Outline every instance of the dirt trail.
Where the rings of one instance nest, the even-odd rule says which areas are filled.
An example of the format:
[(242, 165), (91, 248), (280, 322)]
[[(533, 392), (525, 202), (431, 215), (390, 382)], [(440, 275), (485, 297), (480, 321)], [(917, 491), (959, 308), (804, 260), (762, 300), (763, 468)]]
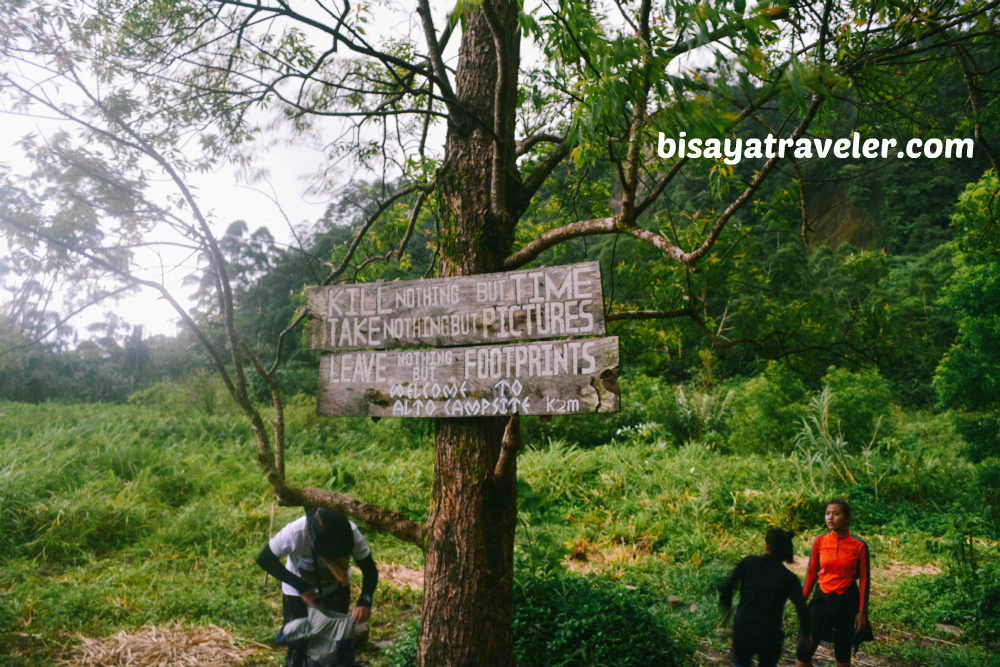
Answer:
[[(727, 651), (716, 651), (704, 644), (696, 651), (695, 664), (701, 667), (707, 667), (719, 665), (733, 665), (731, 654)], [(862, 650), (852, 657), (851, 663), (853, 667), (902, 667), (909, 664), (869, 655)], [(821, 644), (814, 656), (813, 664), (817, 667), (828, 665), (832, 667), (836, 662), (831, 648), (826, 644)], [(781, 667), (794, 667), (795, 663), (794, 653), (787, 645), (778, 664)], [(876, 642), (880, 638), (876, 637)]]
[(416, 590), (422, 590), (423, 586), (423, 569), (413, 569), (394, 563), (383, 564), (379, 563), (379, 580), (393, 586), (401, 588), (406, 587)]

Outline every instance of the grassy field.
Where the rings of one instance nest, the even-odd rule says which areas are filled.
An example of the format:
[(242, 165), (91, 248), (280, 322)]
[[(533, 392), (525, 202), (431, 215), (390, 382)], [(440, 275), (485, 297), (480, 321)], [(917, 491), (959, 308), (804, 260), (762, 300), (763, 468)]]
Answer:
[[(932, 414), (899, 418), (896, 442), (923, 441), (922, 448), (871, 450), (845, 459), (854, 484), (800, 452), (772, 456), (723, 453), (702, 442), (677, 443), (655, 424), (623, 429), (605, 444), (583, 447), (565, 438), (553, 439), (554, 427), (526, 424), (526, 449), (519, 458), (520, 499), (516, 559), (518, 656), (530, 661), (562, 640), (564, 664), (602, 664), (601, 655), (580, 653), (566, 620), (532, 636), (537, 619), (554, 615), (543, 603), (556, 597), (568, 616), (619, 614), (630, 635), (610, 642), (660, 641), (664, 632), (686, 664), (724, 661), (728, 638), (716, 605), (716, 586), (744, 554), (761, 552), (765, 528), (773, 523), (798, 531), (796, 569), (801, 576), (810, 537), (821, 532), (825, 499), (846, 494), (856, 506), (855, 532), (870, 541), (873, 560), (872, 618), (879, 640), (865, 649), (871, 664), (999, 665), (1000, 567), (994, 531), (966, 489), (976, 470), (949, 448), (949, 438), (926, 435), (945, 428)], [(276, 508), (257, 466), (248, 426), (236, 415), (157, 405), (32, 405), (3, 403), (0, 416), (0, 665), (53, 664), (71, 657), (83, 640), (178, 622), (191, 629), (218, 626), (247, 643), (271, 644), (281, 614), (278, 588), (252, 562), (271, 532), (299, 514), (297, 508)], [(432, 475), (429, 425), (421, 421), (317, 419), (305, 398), (289, 406), (288, 476), (295, 484), (323, 486), (404, 511), (417, 520), (426, 518)], [(361, 657), (374, 666), (405, 663), (421, 593), (406, 582), (419, 577), (422, 554), (383, 533), (361, 526), (385, 575), (377, 593), (371, 642)], [(281, 651), (260, 649), (247, 662), (280, 665)]]

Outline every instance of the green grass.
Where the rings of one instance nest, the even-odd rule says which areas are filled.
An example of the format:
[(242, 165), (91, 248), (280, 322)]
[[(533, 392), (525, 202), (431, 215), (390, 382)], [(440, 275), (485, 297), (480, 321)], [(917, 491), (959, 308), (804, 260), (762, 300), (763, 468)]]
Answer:
[[(908, 414), (894, 441), (906, 444), (849, 460), (859, 484), (845, 489), (830, 471), (810, 467), (799, 455), (724, 454), (695, 441), (678, 447), (656, 427), (628, 429), (611, 442), (586, 449), (563, 439), (528, 442), (518, 461), (520, 502), (516, 554), (518, 586), (555, 579), (563, 591), (588, 584), (650, 627), (669, 628), (682, 652), (699, 643), (724, 653), (728, 640), (716, 609), (716, 586), (743, 554), (760, 552), (765, 528), (774, 523), (798, 531), (797, 555), (804, 560), (810, 537), (820, 532), (825, 499), (846, 494), (856, 506), (855, 532), (870, 539), (874, 568), (923, 566), (925, 574), (877, 579), (872, 605), (874, 623), (888, 637), (868, 650), (887, 659), (926, 665), (998, 664), (996, 623), (975, 616), (996, 613), (998, 544), (964, 489), (976, 470), (954, 450), (953, 436), (936, 417)], [(281, 612), (278, 588), (252, 562), (272, 529), (272, 495), (258, 468), (250, 430), (237, 415), (163, 410), (154, 405), (28, 405), (3, 403), (0, 412), (0, 665), (52, 663), (82, 634), (91, 638), (174, 620), (196, 625), (214, 623), (245, 639), (267, 643), (273, 638)], [(288, 475), (295, 484), (330, 488), (405, 512), (420, 522), (426, 518), (432, 480), (430, 434), (426, 424), (401, 420), (319, 419), (307, 398), (289, 405)], [(381, 584), (372, 629), (375, 643), (406, 633), (419, 613), (420, 593)], [(378, 561), (421, 567), (419, 550), (362, 525)], [(381, 649), (371, 643), (362, 657), (377, 667), (396, 661), (401, 648)], [(299, 514), (298, 508), (276, 508), (274, 530)], [(957, 626), (963, 636), (935, 636), (936, 622)], [(549, 631), (570, 642), (572, 619)], [(971, 535), (973, 556), (955, 546)], [(542, 651), (535, 635), (530, 651)], [(967, 535), (947, 531), (961, 525)]]

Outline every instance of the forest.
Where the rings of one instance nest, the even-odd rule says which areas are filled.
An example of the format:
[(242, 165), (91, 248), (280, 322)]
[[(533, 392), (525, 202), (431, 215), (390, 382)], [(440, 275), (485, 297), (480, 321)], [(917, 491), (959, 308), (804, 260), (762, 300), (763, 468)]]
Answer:
[[(146, 664), (279, 664), (280, 587), (253, 563), (265, 541), (309, 503), (343, 510), (357, 522), (380, 569), (369, 640), (357, 656), (363, 664), (730, 665), (731, 621), (719, 610), (718, 587), (743, 556), (762, 552), (768, 526), (795, 531), (793, 571), (801, 580), (829, 498), (846, 498), (871, 552), (873, 641), (854, 657), (860, 665), (1000, 665), (1000, 192), (995, 151), (1000, 113), (1000, 18), (996, 3), (824, 3), (823, 7), (672, 2), (556, 3), (461, 2), (435, 26), (428, 3), (416, 3), (426, 42), (394, 35), (376, 48), (364, 37), (377, 23), (363, 8), (324, 4), (326, 24), (284, 3), (98, 1), (65, 8), (25, 0), (5, 7), (0, 79), (7, 113), (56, 115), (72, 129), (20, 141), (33, 167), (0, 164), (0, 621), (0, 664), (113, 664), (149, 628), (173, 629), (172, 648), (221, 642), (216, 656), (153, 655)], [(309, 343), (306, 288), (420, 279), (579, 263), (600, 265), (607, 333), (620, 341), (620, 410), (607, 414), (465, 419), (327, 417), (316, 414), (321, 354)], [(356, 129), (327, 144), (328, 161), (351, 160), (358, 170), (346, 183), (323, 182), (330, 202), (319, 219), (287, 225), (291, 243), (263, 222), (204, 213), (186, 179), (220, 162), (252, 164), (256, 136), (280, 121), (252, 123), (254, 105), (275, 110), (296, 142), (324, 135), (323, 115), (350, 117)], [(702, 137), (769, 138), (974, 138), (974, 154), (966, 158), (896, 156), (757, 160), (691, 159), (657, 150), (682, 132)], [(134, 312), (120, 311), (80, 328), (78, 314), (136, 287), (179, 314), (177, 333), (149, 335)], [(185, 248), (183, 287), (171, 287), (139, 271), (141, 251)], [(507, 35), (538, 47), (542, 65), (519, 64)], [(797, 625), (790, 605), (784, 617), (785, 662), (790, 665)], [(442, 154), (426, 148), (432, 121), (448, 128)], [(334, 36), (329, 52), (318, 49), (296, 22)], [(674, 70), (673, 59), (712, 44), (719, 51)], [(454, 62), (440, 63), (453, 29), (462, 43)], [(43, 88), (51, 82), (78, 91), (68, 103)], [(177, 192), (160, 199), (150, 185), (162, 176)], [(448, 557), (482, 543), (480, 560)], [(468, 590), (490, 590), (490, 600), (470, 600)], [(181, 240), (161, 241), (160, 226)]]

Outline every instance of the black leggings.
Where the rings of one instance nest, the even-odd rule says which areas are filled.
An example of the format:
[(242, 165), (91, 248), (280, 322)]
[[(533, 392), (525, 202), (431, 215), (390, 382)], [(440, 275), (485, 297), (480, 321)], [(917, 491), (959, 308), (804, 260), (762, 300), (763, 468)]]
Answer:
[(803, 662), (810, 662), (820, 641), (833, 641), (836, 662), (847, 663), (851, 661), (854, 636), (854, 622), (859, 609), (860, 595), (858, 587), (854, 584), (840, 595), (833, 593), (822, 593), (818, 588), (809, 605), (811, 644), (807, 644), (808, 637), (800, 637), (796, 652), (797, 659)]

